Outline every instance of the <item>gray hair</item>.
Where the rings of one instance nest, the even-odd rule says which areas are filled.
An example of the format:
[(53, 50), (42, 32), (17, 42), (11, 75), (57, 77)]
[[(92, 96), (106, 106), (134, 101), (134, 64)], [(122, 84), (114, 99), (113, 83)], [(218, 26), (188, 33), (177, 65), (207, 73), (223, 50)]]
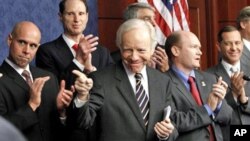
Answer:
[(118, 28), (118, 30), (116, 36), (116, 42), (117, 48), (118, 46), (121, 51), (122, 49), (122, 38), (124, 34), (125, 33), (130, 31), (134, 29), (143, 29), (145, 32), (145, 34), (149, 34), (150, 35), (151, 45), (151, 49), (154, 50), (156, 46), (157, 43), (155, 30), (154, 28), (149, 22), (141, 20), (142, 19), (131, 19), (126, 21)]
[(237, 24), (237, 28), (240, 29), (241, 29), (240, 22), (248, 20), (250, 20), (250, 6), (247, 6), (243, 8), (240, 12), (236, 20)]
[(138, 13), (137, 13), (139, 9), (143, 9), (144, 8), (154, 11), (156, 10), (150, 5), (147, 3), (139, 2), (137, 3), (133, 3), (129, 5), (128, 5), (123, 14), (123, 19), (126, 20), (131, 19), (138, 18)]

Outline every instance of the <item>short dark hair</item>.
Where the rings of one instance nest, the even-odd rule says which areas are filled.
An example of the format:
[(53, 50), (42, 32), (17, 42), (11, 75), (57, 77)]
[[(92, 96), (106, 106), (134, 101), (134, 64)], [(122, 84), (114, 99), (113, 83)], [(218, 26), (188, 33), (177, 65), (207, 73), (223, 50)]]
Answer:
[(235, 26), (227, 25), (229, 26), (225, 26), (218, 32), (217, 39), (219, 43), (223, 40), (222, 35), (222, 34), (226, 32), (239, 31)]
[(181, 40), (181, 34), (178, 32), (172, 32), (167, 38), (165, 44), (165, 46), (164, 47), (168, 57), (170, 58), (169, 61), (170, 65), (172, 63), (172, 59), (173, 55), (171, 49), (173, 46), (180, 44)]
[[(67, 0), (62, 0), (59, 4), (59, 10), (62, 15), (65, 9), (65, 4)], [(83, 2), (86, 8), (86, 12), (88, 13), (88, 6), (86, 0), (79, 0)]]
[(127, 6), (123, 14), (123, 19), (126, 20), (132, 19), (135, 18), (139, 18), (136, 16), (138, 16), (137, 14), (138, 10), (143, 9), (148, 9), (154, 11), (156, 10), (150, 5), (151, 4), (140, 2), (136, 2), (138, 3), (133, 3)]

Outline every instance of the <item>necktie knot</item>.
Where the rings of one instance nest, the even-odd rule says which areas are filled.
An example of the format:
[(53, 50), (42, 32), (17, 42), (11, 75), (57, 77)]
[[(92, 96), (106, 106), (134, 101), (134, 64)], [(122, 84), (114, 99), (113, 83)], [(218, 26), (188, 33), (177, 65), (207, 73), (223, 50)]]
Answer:
[(136, 73), (135, 76), (136, 81), (140, 81), (142, 77), (142, 74), (140, 73)]
[(71, 47), (76, 51), (78, 50), (78, 44), (75, 44)]
[(195, 82), (194, 78), (191, 76), (189, 76), (188, 81), (189, 84), (194, 84)]
[(230, 68), (231, 73), (234, 73), (238, 71), (238, 69), (233, 67)]

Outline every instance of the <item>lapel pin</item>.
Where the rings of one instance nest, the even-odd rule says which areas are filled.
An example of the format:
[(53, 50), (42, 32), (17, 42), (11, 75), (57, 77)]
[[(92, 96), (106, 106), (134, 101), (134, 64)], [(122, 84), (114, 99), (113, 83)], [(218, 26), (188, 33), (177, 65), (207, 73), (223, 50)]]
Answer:
[(206, 86), (206, 83), (203, 81), (201, 82), (202, 86)]

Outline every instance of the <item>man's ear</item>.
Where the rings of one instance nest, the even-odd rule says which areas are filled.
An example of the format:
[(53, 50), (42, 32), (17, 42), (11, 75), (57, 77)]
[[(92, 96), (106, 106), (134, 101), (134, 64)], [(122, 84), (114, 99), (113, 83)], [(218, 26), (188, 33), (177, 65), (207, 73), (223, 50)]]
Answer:
[(245, 21), (241, 21), (240, 23), (240, 27), (243, 29), (247, 28), (246, 27), (245, 24), (246, 26)]
[(179, 56), (180, 50), (180, 48), (174, 45), (171, 49), (171, 51), (174, 57), (175, 56)]
[(60, 21), (62, 22), (62, 17), (63, 19), (62, 15), (63, 14), (59, 12), (58, 15)]
[(10, 48), (11, 43), (13, 40), (13, 38), (11, 34), (9, 34), (7, 39), (7, 43)]
[(220, 43), (218, 41), (216, 44), (216, 48), (217, 48), (220, 53), (221, 51)]

